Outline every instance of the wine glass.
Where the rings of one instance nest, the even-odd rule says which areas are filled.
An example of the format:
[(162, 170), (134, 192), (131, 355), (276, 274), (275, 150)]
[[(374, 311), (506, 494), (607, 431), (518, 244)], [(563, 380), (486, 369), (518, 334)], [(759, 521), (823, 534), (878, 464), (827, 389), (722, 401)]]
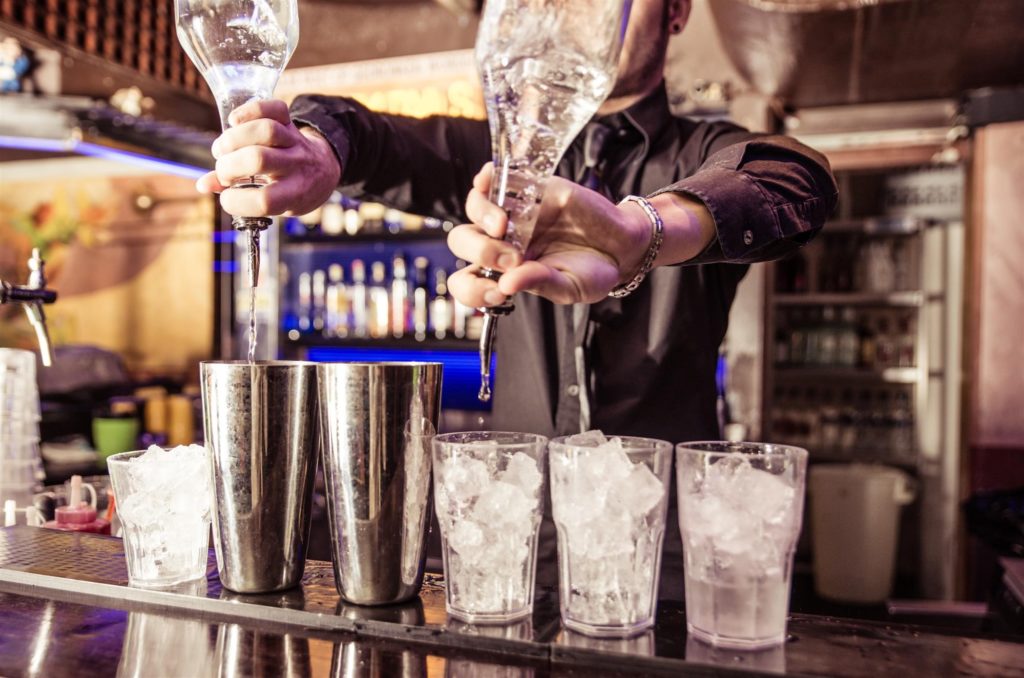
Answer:
[[(489, 0), (485, 3), (475, 48), (491, 135), (495, 174), (491, 184), (490, 199), (508, 212), (506, 239), (526, 254), (547, 181), (567, 148), (613, 89), (631, 0)], [(513, 310), (511, 299), (504, 304), (486, 309), (480, 342), (481, 384), (479, 400), (490, 400), (490, 365), (497, 317)], [(484, 268), (480, 274), (496, 281), (501, 274)]]
[[(208, 84), (216, 100), (223, 129), (229, 128), (228, 116), (233, 110), (250, 101), (270, 99), (279, 77), (297, 46), (299, 31), (297, 0), (175, 0), (176, 28), (179, 41)], [(250, 328), (249, 359), (254, 359), (256, 341), (255, 318), (255, 291), (259, 274), (259, 233), (270, 225), (271, 219), (259, 217), (234, 217), (233, 224), (237, 230), (249, 232), (250, 308)], [(233, 183), (231, 188), (257, 188), (270, 182), (266, 176), (253, 176)]]

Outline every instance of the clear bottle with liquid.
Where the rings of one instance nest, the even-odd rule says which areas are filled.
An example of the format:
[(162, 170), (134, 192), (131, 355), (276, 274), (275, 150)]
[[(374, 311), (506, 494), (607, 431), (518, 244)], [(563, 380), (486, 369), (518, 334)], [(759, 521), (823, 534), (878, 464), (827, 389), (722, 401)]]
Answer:
[(335, 263), (327, 267), (328, 283), (326, 296), (327, 318), (325, 329), (325, 334), (330, 337), (346, 338), (349, 332), (348, 292), (344, 279), (344, 269), (341, 264)]
[(840, 322), (837, 326), (837, 364), (842, 367), (849, 368), (856, 367), (859, 361), (860, 346), (854, 310), (847, 307), (842, 310)]
[(392, 262), (391, 302), (391, 333), (394, 338), (403, 338), (410, 326), (409, 318), (410, 305), (410, 288), (407, 274), (405, 257), (401, 254), (396, 252)]
[(385, 263), (376, 261), (371, 264), (371, 277), (368, 289), (368, 298), (369, 308), (368, 313), (369, 333), (371, 338), (382, 339), (390, 335), (391, 312), (390, 307), (390, 294), (387, 284)]
[(352, 335), (358, 338), (366, 338), (369, 334), (369, 310), (365, 263), (360, 259), (354, 259), (351, 266), (352, 283), (350, 287), (351, 318), (352, 324)]
[(429, 260), (425, 257), (416, 257), (413, 262), (413, 286), (412, 315), (414, 336), (417, 341), (425, 341), (429, 325), (429, 305), (428, 272)]
[(447, 280), (447, 271), (438, 267), (435, 271), (435, 282), (434, 289), (435, 295), (431, 302), (430, 313), (430, 324), (437, 339), (445, 339), (452, 330), (453, 318), (452, 302), (448, 295)]
[(323, 269), (318, 269), (313, 272), (311, 282), (311, 328), (313, 332), (322, 334), (325, 328), (327, 304), (326, 303), (326, 273)]
[(297, 278), (298, 296), (298, 302), (296, 312), (298, 320), (298, 328), (300, 332), (307, 333), (311, 331), (312, 327), (312, 277), (311, 273), (307, 271), (303, 271)]

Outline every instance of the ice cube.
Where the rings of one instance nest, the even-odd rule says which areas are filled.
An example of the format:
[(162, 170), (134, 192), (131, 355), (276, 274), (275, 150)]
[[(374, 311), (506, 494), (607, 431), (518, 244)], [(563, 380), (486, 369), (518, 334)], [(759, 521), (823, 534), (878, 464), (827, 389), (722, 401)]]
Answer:
[(518, 486), (499, 480), (489, 484), (474, 506), (472, 513), (474, 520), (488, 526), (488, 530), (505, 530), (515, 534), (522, 534), (532, 530), (535, 512), (538, 508), (539, 498), (526, 495)]
[(471, 564), (478, 560), (482, 552), (481, 546), (484, 542), (484, 534), (479, 525), (470, 520), (462, 520), (455, 523), (449, 531), (447, 539), (451, 548), (459, 553), (465, 563)]
[(591, 430), (586, 432), (581, 433), (570, 436), (565, 440), (565, 444), (569, 446), (588, 447), (599, 447), (607, 444), (609, 441), (600, 430)]
[(511, 457), (505, 470), (500, 477), (502, 481), (518, 487), (528, 496), (532, 496), (539, 491), (543, 478), (536, 461), (526, 453), (518, 452)]
[(613, 503), (619, 506), (625, 512), (635, 519), (640, 519), (660, 503), (665, 494), (665, 490), (661, 481), (645, 463), (639, 462), (634, 465), (626, 477), (615, 489), (615, 499)]
[(460, 507), (464, 507), (476, 499), (486, 487), (489, 480), (489, 474), (487, 464), (483, 461), (467, 455), (461, 455), (447, 459), (439, 468), (443, 485), (449, 501)]

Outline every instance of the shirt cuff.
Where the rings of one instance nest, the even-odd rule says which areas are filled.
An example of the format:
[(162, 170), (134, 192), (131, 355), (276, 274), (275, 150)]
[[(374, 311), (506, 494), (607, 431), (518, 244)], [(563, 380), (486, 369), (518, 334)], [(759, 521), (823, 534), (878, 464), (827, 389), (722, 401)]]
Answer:
[(328, 143), (337, 157), (341, 170), (342, 180), (349, 163), (352, 149), (347, 126), (340, 121), (352, 113), (353, 109), (343, 105), (344, 100), (332, 99), (329, 107), (323, 97), (304, 95), (296, 98), (290, 106), (290, 114), (296, 127), (309, 127), (315, 129)]

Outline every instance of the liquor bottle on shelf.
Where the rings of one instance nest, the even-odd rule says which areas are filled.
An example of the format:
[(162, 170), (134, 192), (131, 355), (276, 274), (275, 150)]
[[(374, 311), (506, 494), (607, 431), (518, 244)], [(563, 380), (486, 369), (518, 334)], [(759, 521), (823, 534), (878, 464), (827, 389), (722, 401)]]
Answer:
[(409, 325), (410, 292), (407, 277), (405, 257), (400, 253), (396, 253), (392, 259), (391, 306), (391, 333), (394, 338), (403, 338)]
[(835, 320), (835, 308), (826, 305), (822, 313), (822, 319), (816, 330), (817, 338), (817, 353), (815, 357), (815, 364), (826, 366), (833, 366), (837, 364), (838, 344), (838, 328)]
[(833, 455), (840, 449), (841, 423), (841, 412), (833, 397), (828, 399), (828, 404), (820, 409), (820, 445), (822, 450), (826, 451), (829, 455)]
[(839, 451), (844, 454), (849, 454), (858, 448), (858, 429), (860, 425), (860, 417), (852, 391), (848, 389), (843, 391), (840, 400), (839, 433)]
[(326, 304), (327, 310), (325, 330), (326, 336), (331, 337), (344, 338), (348, 336), (350, 324), (348, 310), (348, 290), (344, 282), (344, 269), (341, 264), (335, 263), (328, 266), (328, 283), (326, 295)]
[(347, 236), (355, 236), (361, 231), (363, 224), (362, 217), (358, 209), (355, 205), (349, 205), (344, 212), (344, 231)]
[(366, 338), (369, 333), (369, 309), (366, 279), (365, 263), (360, 259), (354, 259), (351, 265), (352, 283), (350, 289), (350, 296), (352, 327), (352, 335), (358, 338)]
[(390, 295), (386, 280), (386, 273), (385, 264), (380, 261), (376, 261), (371, 264), (371, 279), (368, 288), (368, 321), (370, 338), (381, 339), (388, 337), (390, 333), (390, 321), (391, 317), (389, 300)]
[(820, 349), (822, 334), (821, 328), (822, 322), (822, 318), (821, 313), (816, 310), (810, 310), (807, 315), (807, 323), (803, 326), (804, 334), (804, 348), (802, 364), (810, 366), (821, 365), (821, 353)]
[(305, 333), (311, 332), (312, 298), (312, 276), (308, 271), (304, 271), (297, 277), (298, 295), (298, 302), (296, 312), (298, 319), (298, 328), (300, 332)]
[(312, 277), (311, 289), (312, 293), (311, 298), (311, 328), (313, 332), (319, 333), (323, 333), (325, 327), (326, 311), (326, 273), (322, 269), (318, 269), (313, 272)]
[(876, 348), (876, 356), (875, 367), (879, 369), (889, 368), (895, 365), (897, 361), (896, 350), (896, 341), (891, 329), (889, 318), (884, 315), (877, 319)]
[(414, 337), (418, 341), (425, 341), (429, 325), (429, 308), (428, 273), (429, 260), (425, 257), (416, 257), (413, 262), (414, 271), (413, 280), (414, 287), (412, 308)]
[(453, 317), (452, 302), (448, 295), (447, 282), (447, 272), (439, 267), (435, 272), (435, 295), (431, 303), (430, 314), (430, 324), (434, 330), (434, 334), (437, 339), (444, 339), (453, 329)]
[(873, 369), (877, 362), (876, 347), (877, 349), (876, 334), (872, 326), (870, 313), (865, 312), (860, 315), (858, 327), (859, 349), (859, 365), (865, 369)]
[(893, 245), (893, 259), (895, 264), (894, 277), (894, 290), (899, 291), (908, 291), (914, 289), (915, 286), (912, 282), (914, 278), (913, 263), (909, 245), (905, 238), (900, 238), (895, 241)]
[(790, 320), (789, 341), (790, 345), (789, 350), (789, 364), (795, 366), (801, 366), (807, 363), (807, 329), (808, 331), (807, 315), (801, 311), (796, 310), (791, 313)]
[(892, 242), (886, 239), (876, 239), (867, 245), (866, 250), (864, 278), (867, 286), (867, 291), (881, 293), (889, 293), (895, 289), (896, 267), (893, 258)]
[(344, 219), (345, 212), (342, 195), (335, 191), (321, 208), (320, 227), (322, 234), (326, 236), (340, 236), (344, 231)]
[(912, 367), (916, 364), (915, 355), (916, 342), (909, 316), (901, 317), (897, 326), (897, 334), (895, 351), (896, 355), (896, 362), (897, 366), (903, 368)]
[(904, 392), (899, 392), (896, 397), (892, 415), (892, 427), (890, 435), (890, 445), (894, 455), (904, 460), (911, 461), (915, 458), (914, 439), (914, 421), (908, 394)]
[(839, 366), (850, 368), (856, 367), (859, 361), (860, 346), (854, 310), (847, 306), (842, 312), (841, 320), (837, 328), (837, 342), (836, 361)]

